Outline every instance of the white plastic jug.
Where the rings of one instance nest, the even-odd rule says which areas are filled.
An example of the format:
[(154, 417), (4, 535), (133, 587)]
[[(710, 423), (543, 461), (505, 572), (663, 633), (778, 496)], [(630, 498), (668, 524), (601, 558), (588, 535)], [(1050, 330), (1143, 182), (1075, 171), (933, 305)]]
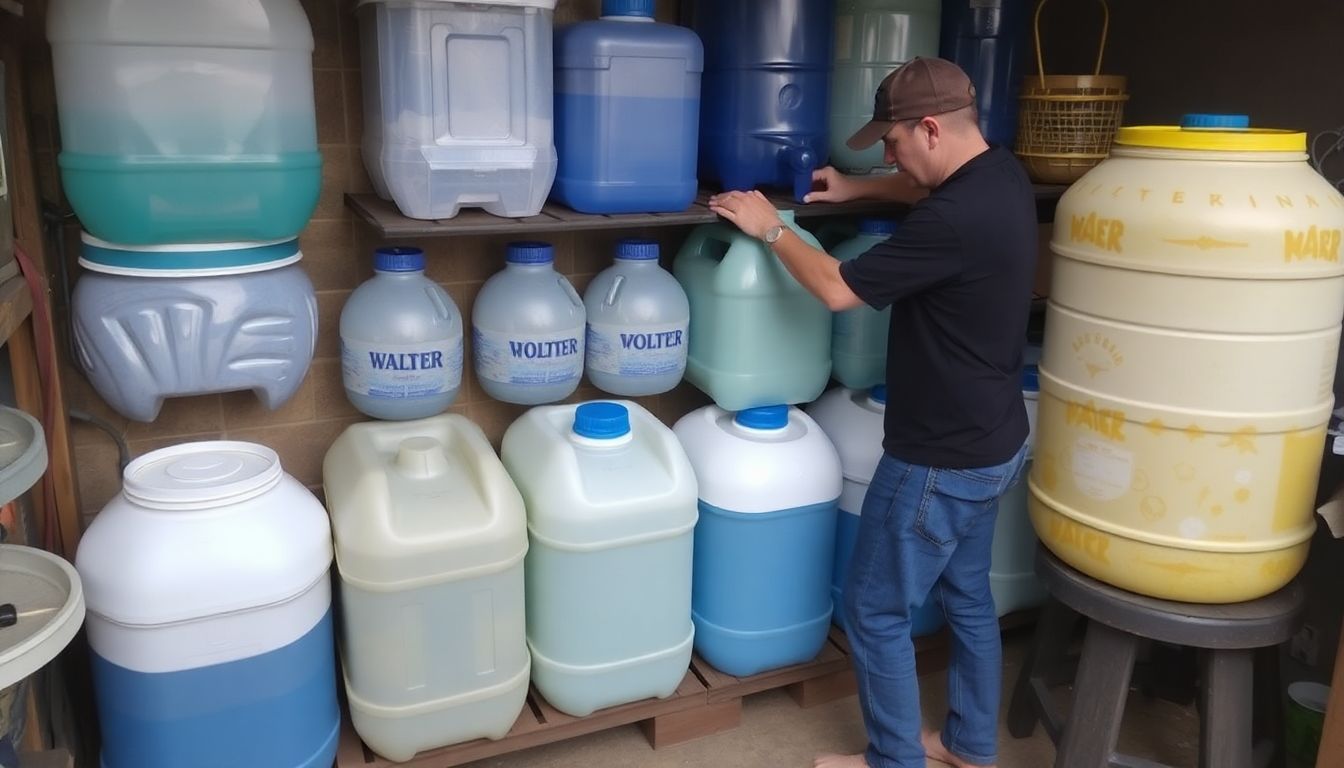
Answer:
[(501, 454), (526, 503), (530, 540), (526, 565), (528, 642), (533, 658), (533, 682), (547, 701), (563, 712), (580, 717), (602, 708), (650, 697), (667, 697), (676, 691), (689, 666), (694, 633), (691, 620), (692, 537), (696, 521), (696, 483), (689, 461), (671, 430), (641, 406), (627, 400), (537, 407), (522, 415), (505, 433)]
[(363, 423), (348, 427), (327, 452), (323, 466), (324, 486), (334, 534), (342, 613), (339, 629), (347, 696), (354, 728), (373, 750), (394, 761), (406, 761), (419, 751), (478, 738), (501, 738), (509, 731), (525, 702), (530, 667), (524, 634), (523, 558), (528, 548), (522, 499), (480, 428), (459, 415), (447, 414), (417, 421)]

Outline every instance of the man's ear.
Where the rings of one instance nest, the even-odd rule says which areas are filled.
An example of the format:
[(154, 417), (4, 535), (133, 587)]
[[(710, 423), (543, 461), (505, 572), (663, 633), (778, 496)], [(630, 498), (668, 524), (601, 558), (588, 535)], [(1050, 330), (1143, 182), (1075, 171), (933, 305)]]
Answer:
[(926, 135), (925, 139), (927, 148), (931, 150), (936, 148), (941, 138), (942, 127), (938, 121), (932, 117), (925, 117), (919, 122), (920, 127), (924, 128)]

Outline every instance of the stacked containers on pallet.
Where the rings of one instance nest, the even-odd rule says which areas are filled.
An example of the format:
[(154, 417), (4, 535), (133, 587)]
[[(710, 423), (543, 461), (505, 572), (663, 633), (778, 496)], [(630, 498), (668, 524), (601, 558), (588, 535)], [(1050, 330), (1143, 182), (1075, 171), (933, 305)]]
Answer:
[(699, 520), (695, 530), (693, 611), (697, 652), (715, 669), (740, 677), (814, 659), (825, 644), (832, 620), (831, 580), (835, 547), (837, 503), (842, 491), (842, 471), (836, 450), (817, 424), (801, 410), (781, 405), (729, 413), (712, 404), (687, 414), (673, 427), (694, 469), (699, 488)]
[(405, 216), (420, 219), (446, 219), (456, 216), (462, 207), (479, 207), (496, 216), (515, 217), (538, 214), (555, 178), (557, 158), (553, 138), (553, 98), (552, 15), (556, 0), (476, 0), (468, 2), (433, 0), (361, 0), (358, 6), (364, 107), (363, 160), (378, 195), (393, 201)]
[(102, 737), (101, 765), (105, 768), (180, 768), (184, 766), (264, 766), (315, 768), (333, 763), (341, 719), (337, 701), (329, 574), (332, 552), (327, 516), (318, 500), (296, 480), (283, 472), (274, 450), (242, 442), (187, 443), (149, 453), (127, 465), (122, 492), (99, 513), (81, 539), (75, 562), (88, 599), (87, 628)]
[(703, 48), (696, 34), (686, 28), (654, 22), (654, 0), (603, 0), (601, 20), (580, 22), (557, 29), (555, 40), (555, 140), (559, 161), (552, 198), (578, 211), (596, 214), (685, 211), (692, 204), (698, 191), (696, 174)]
[(533, 683), (550, 704), (561, 711), (580, 718), (602, 708), (651, 697), (671, 697), (688, 671), (694, 634), (691, 616), (692, 543), (696, 519), (696, 481), (685, 453), (669, 428), (641, 406), (629, 401), (535, 407), (511, 424), (503, 439), (502, 458), (522, 494), (527, 510), (530, 545), (525, 566), (528, 646), (533, 657)]
[(348, 427), (327, 452), (323, 466), (324, 488), (332, 520), (342, 613), (338, 627), (347, 696), (353, 725), (365, 743), (389, 760), (404, 761), (423, 750), (478, 738), (501, 738), (509, 731), (524, 705), (531, 665), (525, 642), (523, 560), (528, 547), (522, 498), (479, 427), (458, 415), (443, 415), (418, 421), (362, 423)]
[(760, 185), (789, 190), (798, 201), (811, 189), (812, 170), (825, 166), (828, 154), (827, 122), (834, 37), (834, 0), (777, 0), (765, 4), (754, 0), (693, 0), (689, 4), (690, 25), (703, 41), (705, 54), (700, 133), (700, 171), (702, 181), (715, 182), (730, 190), (750, 190)]

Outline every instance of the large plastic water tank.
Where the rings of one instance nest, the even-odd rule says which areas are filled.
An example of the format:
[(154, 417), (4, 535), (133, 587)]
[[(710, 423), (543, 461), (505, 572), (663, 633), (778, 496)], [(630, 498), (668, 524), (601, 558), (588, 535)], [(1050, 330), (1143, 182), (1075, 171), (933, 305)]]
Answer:
[[(831, 312), (792, 277), (782, 263), (763, 243), (726, 224), (707, 224), (693, 230), (674, 260), (673, 272), (689, 297), (691, 317), (686, 379), (708, 395), (722, 408), (733, 411), (781, 403), (795, 404), (813, 401), (825, 388), (831, 373)], [(779, 211), (780, 219), (807, 243), (819, 248), (815, 237), (795, 225), (793, 211)]]
[(699, 521), (696, 526), (693, 608), (696, 652), (715, 668), (730, 675), (745, 676), (814, 659), (824, 646), (832, 620), (831, 580), (835, 545), (837, 504), (842, 490), (842, 471), (836, 450), (817, 424), (803, 411), (783, 405), (751, 409), (732, 414), (712, 405), (688, 413), (673, 428), (691, 460), (699, 487)]
[[(205, 263), (239, 262), (237, 266), (200, 269), (138, 271), (107, 263), (115, 257), (106, 255), (80, 261), (86, 268), (76, 284), (72, 299), (73, 332), (79, 362), (97, 393), (117, 412), (136, 421), (153, 422), (166, 398), (251, 389), (267, 409), (276, 410), (298, 391), (310, 365), (316, 344), (318, 315), (314, 288), (298, 262), (297, 241), (290, 240), (286, 259), (258, 264), (249, 263), (256, 249), (246, 244), (204, 251)], [(132, 263), (142, 263), (146, 255), (142, 250), (101, 249), (105, 254), (122, 253)], [(163, 254), (173, 247), (152, 247), (151, 257)], [(175, 260), (189, 252), (179, 250), (172, 255)]]
[(1040, 605), (1049, 594), (1036, 575), (1034, 567), (1038, 541), (1029, 517), (1027, 483), (1024, 478), (1029, 474), (1034, 451), (1039, 392), (1038, 373), (1039, 348), (1028, 347), (1036, 352), (1035, 361), (1023, 364), (1023, 397), (1029, 424), (1026, 460), (1021, 480), (1000, 496), (991, 553), (990, 585), (998, 616)]
[(698, 191), (696, 174), (703, 47), (695, 33), (683, 27), (654, 22), (654, 0), (603, 0), (601, 20), (575, 23), (557, 29), (555, 39), (555, 140), (559, 161), (552, 197), (576, 210), (595, 214), (684, 211), (692, 204)]
[[(890, 307), (878, 310), (866, 305), (834, 313), (831, 352), (833, 377), (844, 386), (853, 389), (866, 389), (885, 382), (886, 376), (887, 345), (891, 318)], [(899, 225), (895, 220), (866, 218), (859, 221), (857, 235), (835, 246), (830, 252), (838, 261), (848, 261), (856, 258), (889, 238)]]
[(273, 240), (295, 237), (304, 228), (317, 203), (321, 180), (311, 68), (314, 39), (299, 0), (175, 0), (122, 0), (113, 10), (102, 0), (52, 0), (47, 11), (47, 36), (51, 40), (62, 148), (59, 158), (63, 189), (84, 227), (96, 237), (115, 243), (143, 244)]
[(461, 384), (463, 364), (463, 322), (457, 307), (445, 290), (424, 275), (425, 259), (422, 249), (407, 247), (379, 248), (374, 255), (374, 277), (356, 288), (341, 310), (340, 325), (343, 385), (348, 399), (362, 412), (375, 418), (397, 420), (426, 418), (446, 411), (458, 394)]
[(556, 174), (556, 153), (553, 138), (553, 98), (552, 13), (557, 0), (475, 0), (468, 2), (433, 0), (359, 0), (364, 112), (363, 158), (375, 191), (413, 219), (444, 219), (454, 217), (462, 207), (480, 207), (494, 215), (512, 217), (533, 216), (541, 210)]
[(686, 294), (676, 279), (659, 266), (659, 247), (656, 242), (645, 240), (624, 240), (618, 243), (613, 264), (593, 278), (585, 292), (584, 300), (587, 320), (587, 335), (585, 349), (585, 370), (592, 384), (605, 392), (626, 397), (648, 396), (668, 391), (680, 383), (686, 367), (690, 310)]
[(324, 490), (332, 521), (342, 611), (338, 629), (352, 724), (366, 745), (392, 761), (406, 761), (419, 751), (478, 738), (501, 738), (510, 730), (525, 703), (531, 665), (526, 647), (523, 562), (527, 547), (526, 519), (522, 499), (480, 428), (456, 414), (409, 422), (368, 422), (348, 427), (327, 452), (323, 466)]
[(938, 56), (941, 0), (838, 0), (836, 8), (836, 42), (834, 68), (831, 81), (830, 138), (830, 160), (835, 167), (849, 173), (883, 173), (897, 170), (884, 162), (884, 149), (880, 143), (861, 151), (851, 150), (845, 143), (852, 134), (872, 119), (875, 95), (882, 80), (900, 66), (918, 56)]
[(82, 537), (76, 559), (88, 606), (86, 622), (102, 741), (101, 765), (105, 768), (155, 768), (265, 766), (308, 768), (333, 764), (339, 728), (329, 577), (332, 549), (326, 512), (310, 492), (283, 471), (274, 450), (242, 441), (179, 444), (143, 455), (125, 467), (123, 491), (102, 509)]
[(581, 718), (598, 709), (647, 698), (672, 696), (688, 670), (692, 650), (691, 583), (693, 533), (696, 522), (696, 482), (688, 458), (672, 432), (647, 410), (630, 401), (536, 407), (523, 414), (504, 434), (501, 454), (526, 503), (530, 544), (526, 564), (527, 636), (533, 662), (533, 682), (547, 701), (561, 711)]
[(1033, 6), (1028, 0), (942, 0), (940, 57), (956, 62), (968, 74), (975, 86), (981, 131), (988, 141), (1011, 148), (1015, 144), (1018, 122), (1018, 99), (1021, 89), (1027, 48), (1030, 44), (1028, 29), (1029, 15)]
[(583, 374), (585, 355), (586, 319), (584, 303), (567, 279), (555, 271), (553, 246), (539, 242), (514, 242), (507, 247), (505, 269), (489, 278), (479, 290), (472, 312), (474, 369), (484, 393), (503, 402), (532, 405), (563, 400), (575, 391)]
[[(831, 584), (832, 599), (835, 607), (833, 621), (842, 628), (846, 628), (843, 595), (858, 536), (863, 503), (883, 452), (882, 445), (886, 404), (886, 386), (879, 385), (865, 391), (841, 387), (833, 388), (808, 407), (807, 411), (831, 440), (839, 456), (843, 475), (843, 484), (838, 506), (834, 565)], [(935, 600), (926, 600), (911, 616), (911, 635), (917, 637), (933, 633), (943, 626), (944, 618), (941, 607)]]
[(1037, 445), (1030, 481), (1032, 521), (1043, 542), (1063, 560), (1096, 578), (1142, 594), (1194, 602), (1233, 602), (1262, 596), (1285, 584), (1301, 569), (1314, 528), (1313, 507), (1329, 414), (1344, 305), (1344, 265), (1340, 259), (1344, 198), (1307, 164), (1304, 133), (1251, 129), (1243, 116), (1189, 116), (1184, 126), (1122, 127), (1110, 157), (1073, 185), (1059, 202), (1051, 245), (1055, 259), (1041, 366)]
[(705, 65), (702, 87), (699, 169), (703, 181), (717, 182), (729, 190), (747, 190), (770, 185), (791, 191), (799, 201), (811, 188), (811, 172), (825, 164), (828, 156), (828, 125), (829, 93), (834, 41), (834, 0), (689, 0), (690, 22), (704, 43)]

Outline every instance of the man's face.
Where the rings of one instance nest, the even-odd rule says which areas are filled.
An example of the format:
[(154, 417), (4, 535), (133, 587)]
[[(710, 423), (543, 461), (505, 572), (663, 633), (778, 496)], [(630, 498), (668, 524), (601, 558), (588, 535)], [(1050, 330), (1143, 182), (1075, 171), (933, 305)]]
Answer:
[(916, 182), (924, 184), (924, 161), (927, 156), (927, 144), (924, 130), (919, 120), (906, 120), (894, 124), (883, 137), (884, 153), (884, 163), (896, 166), (899, 170), (910, 174)]

